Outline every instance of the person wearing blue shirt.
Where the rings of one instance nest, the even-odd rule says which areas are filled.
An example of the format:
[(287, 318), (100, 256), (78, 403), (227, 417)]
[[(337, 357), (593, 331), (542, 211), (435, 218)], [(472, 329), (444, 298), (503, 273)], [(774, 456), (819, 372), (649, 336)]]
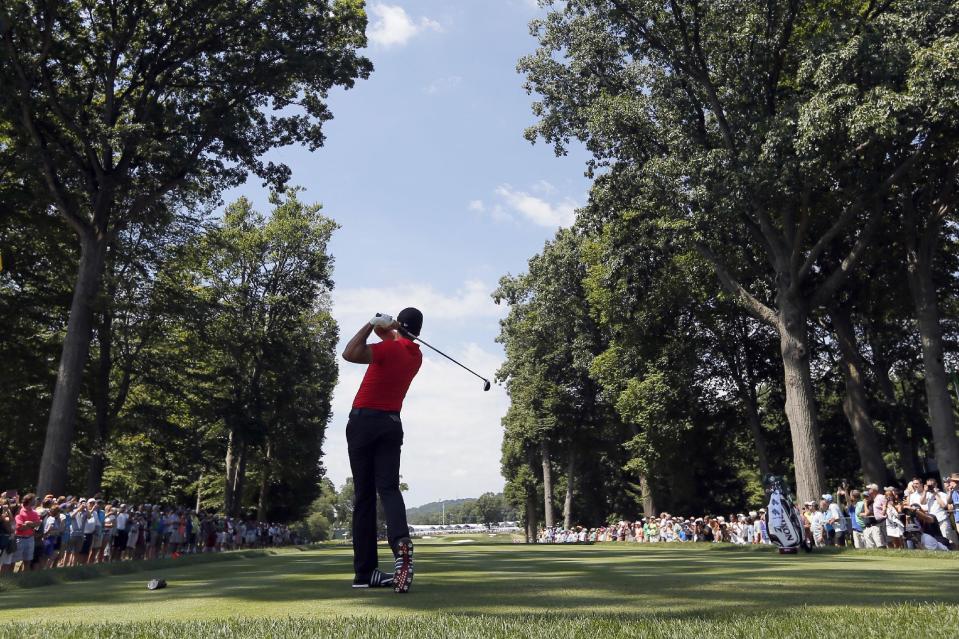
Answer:
[(860, 498), (860, 491), (856, 490), (851, 490), (849, 496), (847, 510), (850, 520), (854, 546), (856, 548), (863, 548), (863, 542), (862, 537), (863, 531), (862, 523), (856, 514), (861, 513), (861, 505), (858, 509)]
[(959, 473), (952, 473), (944, 482), (944, 484), (949, 496), (949, 510), (951, 510), (956, 528), (959, 529)]

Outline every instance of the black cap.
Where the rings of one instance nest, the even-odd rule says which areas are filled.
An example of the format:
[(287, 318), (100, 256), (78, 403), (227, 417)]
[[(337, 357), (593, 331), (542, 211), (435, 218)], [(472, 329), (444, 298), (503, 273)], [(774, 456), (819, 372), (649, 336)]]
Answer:
[(398, 322), (405, 332), (409, 333), (415, 336), (419, 336), (423, 322), (423, 314), (416, 308), (409, 307), (402, 310), (397, 317)]

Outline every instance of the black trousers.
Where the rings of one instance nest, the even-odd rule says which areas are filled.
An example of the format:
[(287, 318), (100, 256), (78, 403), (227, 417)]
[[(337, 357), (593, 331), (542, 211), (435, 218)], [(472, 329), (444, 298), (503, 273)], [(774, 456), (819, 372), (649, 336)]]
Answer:
[(386, 517), (388, 540), (395, 553), (398, 541), (409, 536), (405, 505), (399, 487), (400, 452), (403, 440), (402, 424), (398, 414), (366, 409), (355, 409), (351, 412), (346, 431), (349, 455), (355, 490), (352, 532), (353, 536), (354, 566), (356, 576), (362, 579), (368, 578), (377, 566), (377, 524), (376, 495), (380, 497)]

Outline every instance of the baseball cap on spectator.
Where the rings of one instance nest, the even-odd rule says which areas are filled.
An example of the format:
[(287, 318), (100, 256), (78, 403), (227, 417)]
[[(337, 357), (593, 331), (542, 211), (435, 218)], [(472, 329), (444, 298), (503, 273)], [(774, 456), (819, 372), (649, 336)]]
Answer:
[(821, 495), (821, 499), (822, 499), (828, 502), (832, 502), (833, 501), (833, 497), (832, 495), (827, 493), (828, 494), (825, 494)]

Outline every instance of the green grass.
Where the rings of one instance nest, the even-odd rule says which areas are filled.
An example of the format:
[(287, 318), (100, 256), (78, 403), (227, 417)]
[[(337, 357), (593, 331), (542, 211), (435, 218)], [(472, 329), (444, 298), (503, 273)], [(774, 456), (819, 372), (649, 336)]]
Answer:
[[(743, 637), (774, 633), (784, 637), (849, 636), (853, 627), (861, 637), (946, 636), (959, 625), (959, 556), (916, 552), (889, 553), (863, 551), (781, 556), (767, 549), (665, 545), (520, 546), (476, 544), (422, 543), (417, 549), (417, 576), (412, 593), (402, 596), (385, 590), (350, 590), (351, 556), (349, 548), (338, 544), (304, 551), (288, 550), (195, 564), (188, 558), (154, 565), (148, 571), (8, 590), (0, 594), (0, 638), (48, 637), (244, 637), (527, 637)], [(154, 576), (168, 580), (169, 588), (151, 593), (144, 586)]]
[[(6, 574), (0, 576), (0, 592), (18, 589), (52, 585), (75, 581), (84, 581), (106, 576), (161, 570), (170, 566), (170, 559), (157, 559), (153, 560), (116, 562), (76, 566), (63, 569), (34, 571), (26, 573)], [(260, 549), (231, 552), (195, 555), (183, 560), (195, 565), (270, 556), (277, 554), (275, 550)]]

